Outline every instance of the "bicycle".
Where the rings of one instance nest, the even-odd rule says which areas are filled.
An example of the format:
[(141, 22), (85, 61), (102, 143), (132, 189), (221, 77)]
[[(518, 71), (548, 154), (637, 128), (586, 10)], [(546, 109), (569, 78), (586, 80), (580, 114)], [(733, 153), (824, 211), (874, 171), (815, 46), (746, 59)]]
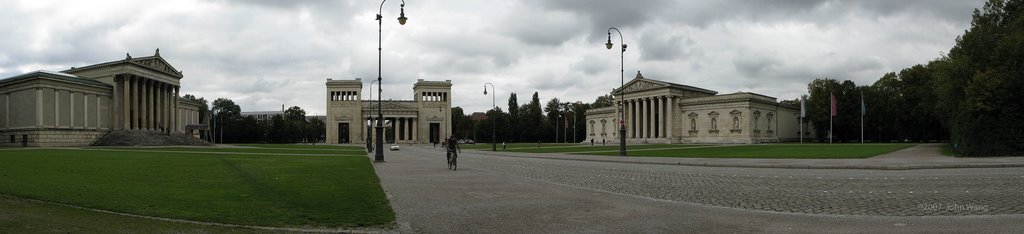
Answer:
[(449, 149), (447, 149), (447, 154), (448, 168), (451, 170), (457, 170), (457, 159), (458, 155), (456, 151)]

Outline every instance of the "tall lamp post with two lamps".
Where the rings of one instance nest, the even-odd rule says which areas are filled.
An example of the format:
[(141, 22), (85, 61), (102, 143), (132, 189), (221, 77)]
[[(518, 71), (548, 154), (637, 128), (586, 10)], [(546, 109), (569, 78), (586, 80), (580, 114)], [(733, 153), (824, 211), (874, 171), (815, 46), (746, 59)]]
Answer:
[[(490, 85), (492, 89), (494, 91), (491, 96), (492, 96), (492, 110), (496, 110), (495, 99), (496, 93), (496, 89), (493, 84), (489, 83), (485, 83), (484, 86), (484, 95), (488, 95), (487, 89), (487, 85)], [(491, 120), (492, 126), (492, 151), (496, 151), (496, 123), (495, 125), (496, 119), (493, 120)]]
[(608, 28), (608, 39), (605, 47), (609, 50), (613, 48), (613, 44), (611, 41), (611, 31), (615, 30), (620, 37), (621, 50), (620, 53), (620, 81), (619, 96), (620, 94), (619, 102), (620, 120), (619, 118), (620, 126), (619, 132), (620, 142), (620, 151), (619, 149), (620, 156), (627, 156), (626, 147), (626, 130), (624, 121), (625, 117), (623, 106), (622, 87), (624, 84), (624, 52), (626, 51), (627, 45), (624, 43), (621, 31), (614, 27)]
[[(378, 80), (377, 78), (378, 86), (378, 119), (375, 127), (376, 139), (376, 147), (375, 151), (374, 162), (384, 162), (383, 147), (383, 122), (381, 98), (382, 94), (381, 70), (382, 52), (382, 12), (383, 4), (387, 1), (385, 0), (380, 3), (379, 13), (375, 16), (379, 24), (378, 36)], [(401, 9), (401, 14), (397, 19), (401, 26), (405, 24), (408, 18), (405, 17), (404, 12), (404, 0), (402, 0)]]

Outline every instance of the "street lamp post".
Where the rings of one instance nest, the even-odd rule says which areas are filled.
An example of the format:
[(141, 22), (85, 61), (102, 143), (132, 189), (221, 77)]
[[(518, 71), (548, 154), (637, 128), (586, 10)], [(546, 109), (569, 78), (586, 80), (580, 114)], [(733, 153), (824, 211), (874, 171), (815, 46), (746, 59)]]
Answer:
[[(495, 99), (496, 93), (496, 89), (493, 84), (489, 83), (485, 83), (484, 86), (484, 95), (487, 95), (487, 85), (491, 85), (492, 90), (494, 90), (494, 93), (490, 96), (492, 96), (492, 109), (496, 110)], [(492, 151), (496, 151), (496, 127), (495, 120), (491, 120), (492, 126)]]
[[(375, 16), (379, 26), (378, 35), (378, 80), (377, 78), (378, 86), (378, 118), (375, 131), (377, 135), (376, 138), (376, 147), (375, 151), (374, 162), (384, 162), (383, 145), (383, 126), (382, 105), (381, 101), (382, 91), (381, 63), (382, 59), (382, 12), (383, 4), (387, 1), (385, 0), (380, 3), (379, 13)], [(400, 24), (403, 25), (406, 23), (407, 19), (404, 14), (404, 0), (402, 0), (400, 17), (397, 18)]]
[[(374, 126), (372, 117), (371, 116), (367, 116), (366, 131), (366, 138), (365, 138), (367, 150), (371, 152), (374, 150), (372, 141), (373, 141), (372, 137), (371, 136), (372, 127)], [(370, 96), (369, 94), (370, 100), (372, 100), (372, 88), (373, 84), (378, 82), (376, 80), (372, 80), (370, 86), (369, 85)]]
[(621, 31), (614, 27), (608, 28), (608, 40), (606, 44), (605, 43), (607, 49), (612, 49), (613, 45), (611, 41), (611, 31), (615, 30), (620, 37), (621, 50), (620, 53), (620, 86), (619, 91), (620, 99), (619, 97), (620, 125), (619, 133), (620, 141), (620, 156), (627, 156), (626, 147), (626, 140), (625, 133), (626, 135), (626, 130), (624, 122), (625, 117), (623, 106), (623, 97), (622, 90), (624, 83), (624, 52), (626, 51), (627, 45), (624, 43)]

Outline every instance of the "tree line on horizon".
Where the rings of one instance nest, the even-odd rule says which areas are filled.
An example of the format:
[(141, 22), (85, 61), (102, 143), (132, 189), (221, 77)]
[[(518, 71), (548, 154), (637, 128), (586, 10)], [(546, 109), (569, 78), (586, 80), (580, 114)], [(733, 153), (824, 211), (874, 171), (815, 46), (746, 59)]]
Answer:
[(210, 130), (210, 136), (203, 136), (204, 139), (217, 143), (302, 143), (323, 142), (326, 126), (322, 120), (315, 118), (306, 119), (306, 111), (296, 105), (285, 110), (283, 115), (273, 115), (269, 121), (260, 123), (254, 116), (241, 116), (241, 107), (228, 98), (219, 98), (214, 100), (211, 108), (207, 100), (186, 94), (183, 98), (195, 101), (200, 104), (200, 123), (207, 124)]
[(887, 73), (870, 86), (858, 86), (849, 80), (841, 82), (829, 79), (817, 79), (808, 84), (808, 115), (806, 120), (817, 130), (816, 139), (825, 141), (828, 128), (831, 95), (836, 95), (839, 115), (833, 120), (835, 140), (846, 142), (859, 141), (860, 131), (861, 95), (866, 108), (864, 138), (885, 142), (894, 141), (913, 141), (948, 140), (953, 151), (963, 156), (999, 156), (1024, 154), (1024, 111), (1024, 4), (1024, 0), (988, 0), (982, 9), (974, 9), (971, 28), (956, 38), (956, 43), (949, 53), (927, 63), (915, 65), (900, 71)]
[(542, 106), (538, 92), (534, 92), (529, 102), (519, 106), (517, 93), (511, 93), (508, 99), (507, 112), (500, 107), (495, 107), (485, 112), (487, 118), (479, 121), (473, 121), (471, 114), (466, 114), (461, 107), (452, 107), (453, 123), (453, 134), (459, 138), (472, 139), (478, 143), (490, 143), (493, 131), (495, 136), (495, 142), (499, 144), (505, 142), (509, 143), (520, 142), (536, 143), (543, 142), (549, 143), (558, 142), (566, 143), (581, 142), (586, 139), (586, 111), (592, 108), (611, 106), (611, 100), (608, 95), (598, 97), (594, 103), (574, 102), (564, 102), (556, 98), (551, 98)]

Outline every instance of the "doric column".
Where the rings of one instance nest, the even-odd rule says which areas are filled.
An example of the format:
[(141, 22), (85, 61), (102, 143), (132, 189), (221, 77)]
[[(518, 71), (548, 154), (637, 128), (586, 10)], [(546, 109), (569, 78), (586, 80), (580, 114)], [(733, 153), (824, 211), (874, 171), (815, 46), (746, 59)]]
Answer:
[(128, 121), (130, 126), (130, 130), (138, 130), (139, 126), (138, 121), (139, 103), (140, 97), (139, 99), (138, 79), (134, 76), (129, 75), (129, 79), (130, 87), (130, 92), (128, 101), (130, 102), (129, 106), (130, 112), (130, 120)]
[(161, 89), (161, 83), (154, 80), (152, 83), (152, 87), (151, 91), (152, 91), (151, 97), (153, 98), (152, 107), (152, 130), (159, 130), (161, 122), (160, 121), (160, 111), (161, 113), (160, 107), (161, 99), (160, 95)]
[(636, 128), (637, 116), (635, 115), (636, 111), (633, 111), (633, 107), (637, 105), (632, 98), (626, 101), (626, 120), (627, 118), (626, 125), (626, 137), (633, 138), (637, 138), (636, 132), (637, 132)]
[(654, 124), (655, 118), (655, 113), (656, 107), (654, 104), (655, 98), (652, 97), (647, 99), (648, 106), (647, 107), (647, 113), (649, 114), (647, 117), (647, 125), (646, 138), (650, 138), (654, 137), (655, 123)]
[(647, 100), (646, 98), (642, 98), (638, 100), (638, 115), (639, 113), (638, 120), (639, 124), (638, 125), (638, 138), (646, 138), (647, 128), (646, 130), (647, 118), (648, 114), (646, 110), (648, 105), (646, 102)]
[(404, 129), (404, 139), (405, 139), (407, 143), (411, 143), (412, 138), (411, 135), (411, 118), (407, 117), (405, 118), (404, 119), (404, 123), (405, 123), (403, 127)]
[(164, 84), (161, 82), (156, 82), (154, 86), (155, 91), (154, 95), (156, 102), (155, 107), (156, 105), (155, 112), (155, 129), (159, 130), (163, 128), (164, 122), (163, 117), (164, 111), (163, 106), (164, 108)]
[(156, 118), (157, 108), (158, 107), (157, 103), (158, 99), (157, 90), (157, 82), (151, 79), (147, 84), (147, 97), (149, 98), (147, 110), (147, 117), (149, 121), (147, 122), (149, 130), (156, 130), (157, 126), (156, 124), (157, 120)]
[(176, 127), (175, 130), (177, 132), (181, 132), (185, 129), (184, 128), (180, 123), (180, 118), (179, 105), (178, 98), (180, 87), (178, 86), (174, 86), (174, 96), (172, 101), (173, 105), (172, 109), (173, 109), (172, 113), (173, 111), (172, 121)]
[(639, 133), (639, 138), (646, 138), (646, 134), (648, 130), (647, 128), (647, 124), (648, 122), (647, 118), (649, 115), (647, 111), (647, 107), (650, 106), (647, 104), (647, 100), (648, 99), (644, 98), (640, 100), (641, 104), (641, 110), (640, 108), (641, 117), (639, 117), (640, 121), (641, 121)]
[(633, 138), (633, 122), (636, 122), (637, 120), (633, 115), (633, 99), (628, 99), (630, 100), (626, 100), (626, 105), (623, 106), (623, 111), (626, 111), (626, 115), (624, 116), (623, 121), (626, 121), (626, 137), (629, 138)]
[(667, 118), (666, 125), (666, 138), (667, 138), (671, 139), (672, 137), (673, 130), (674, 114), (673, 110), (675, 102), (675, 101), (674, 97), (670, 96), (667, 98), (666, 117)]
[(148, 83), (148, 94), (149, 99), (148, 116), (149, 120), (148, 124), (150, 130), (157, 130), (157, 113), (156, 115), (158, 107), (157, 103), (158, 99), (157, 90), (157, 82), (154, 80), (150, 80)]
[(651, 134), (651, 138), (659, 138), (663, 133), (660, 129), (662, 125), (663, 118), (661, 116), (663, 112), (660, 108), (661, 108), (662, 102), (660, 97), (653, 97), (651, 101), (652, 105), (652, 115), (651, 119), (652, 119), (651, 125), (652, 127)]
[(418, 129), (418, 122), (416, 118), (412, 119), (412, 137), (413, 143), (418, 143), (418, 133), (417, 135)]
[(162, 93), (163, 101), (162, 109), (163, 111), (162, 115), (164, 131), (170, 133), (173, 125), (171, 125), (170, 119), (171, 107), (170, 109), (171, 99), (171, 94), (172, 94), (170, 85), (166, 83), (163, 84), (163, 89)]
[(150, 93), (148, 89), (148, 80), (140, 77), (140, 103), (139, 128), (143, 130), (149, 130), (148, 120), (149, 100), (148, 94)]
[(659, 120), (659, 127), (658, 125), (659, 133), (658, 138), (665, 138), (665, 130), (666, 122), (667, 122), (665, 117), (666, 100), (664, 96), (658, 98), (658, 102), (659, 102), (658, 106), (659, 112), (658, 116)]
[(130, 122), (130, 110), (131, 112), (130, 103), (130, 86), (129, 79), (126, 75), (121, 75), (122, 79), (121, 108), (119, 115), (120, 119), (121, 129), (126, 130), (131, 129)]
[(633, 138), (643, 138), (643, 111), (641, 111), (643, 107), (643, 99), (637, 98), (633, 103), (633, 115), (635, 120), (636, 120), (633, 124)]

